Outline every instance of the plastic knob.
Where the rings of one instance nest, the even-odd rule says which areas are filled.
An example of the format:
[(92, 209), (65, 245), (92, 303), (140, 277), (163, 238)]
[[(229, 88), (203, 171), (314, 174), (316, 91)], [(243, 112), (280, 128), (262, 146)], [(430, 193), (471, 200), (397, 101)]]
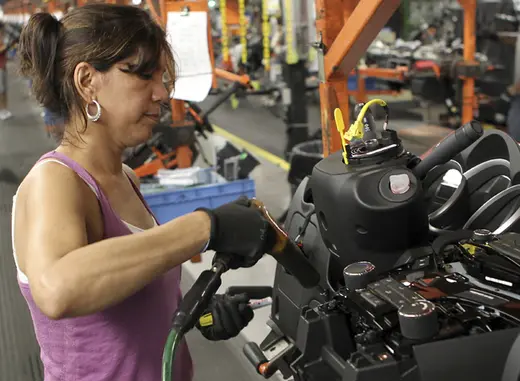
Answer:
[(426, 300), (402, 305), (399, 309), (398, 313), (401, 332), (404, 337), (413, 340), (426, 340), (432, 338), (437, 334), (439, 329), (437, 317), (437, 312), (434, 304)]
[(493, 236), (492, 232), (486, 229), (478, 229), (473, 232), (473, 236), (472, 237), (473, 241), (480, 243), (484, 243), (489, 241)]
[(346, 288), (350, 290), (360, 290), (366, 288), (368, 284), (375, 280), (375, 267), (372, 263), (365, 261), (353, 263), (345, 267), (343, 271), (343, 275), (345, 283)]

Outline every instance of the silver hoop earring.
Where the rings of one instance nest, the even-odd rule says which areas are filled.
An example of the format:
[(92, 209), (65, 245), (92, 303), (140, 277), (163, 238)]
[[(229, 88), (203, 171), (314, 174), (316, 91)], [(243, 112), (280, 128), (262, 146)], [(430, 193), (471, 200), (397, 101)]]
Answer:
[(101, 115), (101, 107), (99, 103), (95, 100), (92, 101), (92, 102), (96, 107), (96, 113), (95, 115), (91, 115), (89, 111), (89, 104), (86, 105), (86, 113), (89, 120), (93, 122), (97, 122), (100, 119)]

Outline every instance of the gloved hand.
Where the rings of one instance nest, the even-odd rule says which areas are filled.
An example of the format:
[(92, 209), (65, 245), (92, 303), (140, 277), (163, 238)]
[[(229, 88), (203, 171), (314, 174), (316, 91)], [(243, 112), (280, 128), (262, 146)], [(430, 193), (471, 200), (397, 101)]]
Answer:
[(227, 294), (216, 294), (213, 298), (208, 308), (196, 324), (196, 326), (205, 338), (211, 341), (227, 340), (238, 335), (243, 328), (245, 328), (254, 316), (253, 309), (248, 305), (249, 299), (248, 294), (240, 294), (231, 296)]
[(207, 249), (216, 251), (218, 253), (226, 253), (234, 257), (230, 264), (230, 268), (234, 269), (242, 267), (250, 267), (257, 263), (259, 259), (263, 256), (268, 246), (268, 233), (269, 223), (258, 210), (250, 207), (250, 200), (245, 197), (241, 197), (235, 201), (221, 206), (212, 210), (205, 208), (200, 208), (196, 211), (203, 211), (207, 213), (211, 220), (211, 238)]

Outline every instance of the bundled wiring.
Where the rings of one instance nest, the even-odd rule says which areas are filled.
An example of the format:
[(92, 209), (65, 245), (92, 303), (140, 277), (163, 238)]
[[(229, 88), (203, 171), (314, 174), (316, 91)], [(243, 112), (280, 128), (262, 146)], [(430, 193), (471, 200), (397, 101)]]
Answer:
[(385, 112), (385, 118), (383, 126), (383, 130), (387, 129), (389, 122), (389, 109), (387, 103), (381, 99), (373, 99), (365, 104), (361, 109), (355, 122), (351, 124), (348, 130), (346, 130), (343, 118), (343, 114), (339, 108), (335, 109), (334, 114), (337, 129), (340, 135), (343, 151), (344, 164), (348, 165), (349, 147), (350, 141), (355, 138), (362, 139), (364, 135), (363, 131), (364, 129), (364, 125), (363, 121), (367, 112), (372, 105), (377, 104), (384, 108)]

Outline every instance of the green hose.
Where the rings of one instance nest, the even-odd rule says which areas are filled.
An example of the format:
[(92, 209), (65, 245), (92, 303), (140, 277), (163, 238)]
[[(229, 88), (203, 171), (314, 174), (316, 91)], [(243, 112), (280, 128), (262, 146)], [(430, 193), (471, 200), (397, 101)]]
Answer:
[(175, 355), (176, 350), (181, 340), (182, 337), (173, 327), (170, 331), (164, 348), (162, 364), (162, 381), (172, 381), (172, 373), (173, 363)]

